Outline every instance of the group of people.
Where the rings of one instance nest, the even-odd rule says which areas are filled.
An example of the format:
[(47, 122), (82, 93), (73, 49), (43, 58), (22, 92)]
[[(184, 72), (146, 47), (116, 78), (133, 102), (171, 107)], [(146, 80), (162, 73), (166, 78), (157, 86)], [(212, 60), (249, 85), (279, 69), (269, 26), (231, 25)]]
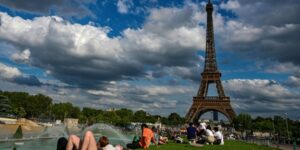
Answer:
[(141, 126), (142, 132), (141, 136), (135, 136), (132, 142), (127, 144), (127, 148), (131, 149), (135, 149), (140, 148), (146, 149), (152, 144), (157, 146), (159, 145), (166, 144), (169, 138), (161, 136), (157, 128), (153, 127), (150, 129), (146, 124), (142, 124)]
[[(154, 127), (150, 128), (145, 124), (141, 124), (141, 132), (142, 132), (140, 136), (135, 136), (132, 142), (127, 144), (125, 148), (120, 145), (113, 146), (109, 142), (108, 137), (102, 135), (99, 139), (97, 143), (94, 136), (91, 131), (87, 131), (84, 135), (82, 141), (78, 136), (74, 135), (70, 135), (68, 139), (64, 138), (59, 138), (57, 145), (57, 150), (115, 150), (136, 149), (140, 148), (147, 149), (151, 144), (157, 146), (160, 144), (166, 144), (169, 138), (161, 136), (158, 129)], [(205, 144), (223, 145), (224, 141), (222, 132), (220, 131), (221, 127), (217, 126), (212, 130), (211, 126), (204, 123), (196, 124), (190, 123), (187, 129), (187, 138), (191, 144), (197, 146)], [(174, 137), (174, 141), (179, 140), (181, 144), (183, 139), (179, 136)], [(179, 137), (181, 139), (175, 139)]]
[(188, 128), (187, 129), (187, 138), (190, 142), (192, 144), (209, 144), (220, 145), (224, 145), (224, 140), (223, 135), (221, 131), (221, 127), (219, 126), (214, 127), (212, 131), (212, 129), (210, 125), (206, 125), (206, 123), (195, 124), (191, 123), (190, 123)]
[(91, 131), (87, 131), (84, 135), (83, 140), (81, 140), (78, 136), (74, 135), (70, 135), (68, 139), (67, 139), (63, 137), (59, 138), (58, 142), (57, 143), (57, 150), (123, 150), (123, 146), (119, 145), (114, 146), (109, 143), (109, 141), (108, 137), (104, 136), (100, 137), (97, 143), (92, 132)]
[(140, 148), (147, 149), (151, 144), (151, 143), (155, 145), (164, 144), (168, 141), (168, 139), (159, 135), (159, 132), (154, 126), (151, 130), (146, 124), (142, 124), (141, 126), (142, 134), (139, 136), (135, 136), (132, 142), (127, 144), (127, 148), (124, 148), (120, 145), (118, 145), (114, 146), (109, 143), (109, 141), (108, 137), (104, 136), (100, 137), (99, 141), (97, 143), (94, 136), (92, 132), (91, 131), (87, 131), (84, 135), (82, 141), (79, 136), (74, 135), (70, 135), (68, 139), (67, 139), (63, 137), (58, 140), (57, 145), (57, 150), (114, 150), (135, 149)]

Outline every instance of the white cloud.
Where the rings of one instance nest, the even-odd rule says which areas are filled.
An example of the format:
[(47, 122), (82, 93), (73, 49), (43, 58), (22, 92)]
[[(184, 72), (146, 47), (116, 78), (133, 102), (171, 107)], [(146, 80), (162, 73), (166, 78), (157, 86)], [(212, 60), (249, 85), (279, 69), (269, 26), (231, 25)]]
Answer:
[(11, 56), (11, 57), (14, 61), (28, 63), (30, 58), (30, 55), (31, 53), (29, 49), (25, 49), (25, 50), (19, 53), (16, 53)]
[(8, 66), (2, 63), (0, 63), (0, 73), (1, 71), (0, 77), (5, 79), (7, 80), (11, 80), (22, 75), (21, 71), (17, 68)]
[[(229, 96), (231, 97), (231, 102), (236, 111), (241, 112), (245, 112), (250, 113), (253, 115), (269, 116), (277, 113), (288, 112), (292, 112), (294, 113), (298, 111), (300, 107), (299, 99), (300, 97), (299, 93), (292, 90), (273, 80), (259, 79), (233, 79), (222, 82), (224, 83), (224, 88)], [(295, 118), (295, 115), (289, 117)]]
[[(12, 17), (4, 13), (0, 13), (1, 19), (2, 24), (0, 30), (1, 35), (1, 39), (11, 41), (18, 44), (24, 44), (30, 47), (38, 47), (49, 46), (45, 44), (55, 44), (60, 48), (65, 51), (73, 54), (77, 56), (99, 56), (116, 57), (116, 55), (120, 50), (120, 46), (117, 39), (107, 37), (108, 28), (95, 27), (90, 25), (71, 24), (58, 17), (38, 17), (33, 20), (25, 20), (19, 17)], [(34, 48), (30, 52), (35, 53)], [(100, 48), (103, 51), (99, 51)]]
[(252, 80), (248, 79), (230, 79), (232, 80), (227, 80), (225, 83), (226, 89), (227, 89), (229, 93), (233, 94), (234, 96), (252, 99), (256, 99), (258, 100), (260, 99), (271, 100), (271, 101), (283, 98), (293, 97), (293, 92), (292, 94), (289, 90), (273, 80), (253, 79)]
[(220, 8), (228, 10), (231, 10), (240, 8), (240, 4), (239, 1), (235, 0), (231, 0), (227, 1), (227, 3), (222, 2), (220, 5)]
[(117, 4), (118, 12), (122, 14), (124, 14), (128, 13), (129, 10), (133, 4), (131, 0), (118, 0)]
[(117, 96), (117, 94), (109, 91), (97, 90), (88, 90), (87, 92), (94, 95), (104, 96), (108, 96), (115, 97)]
[[(121, 37), (109, 37), (107, 33), (111, 30), (107, 27), (96, 27), (90, 24), (82, 25), (68, 22), (59, 17), (37, 17), (31, 20), (26, 20), (19, 17), (12, 17), (5, 13), (1, 13), (0, 39), (8, 42), (24, 49), (30, 49), (30, 61), (33, 66), (42, 68), (61, 81), (87, 87), (91, 85), (98, 86), (106, 82), (113, 80), (119, 80), (126, 77), (141, 76), (145, 72), (141, 68), (145, 65), (180, 66), (195, 65), (199, 58), (196, 55), (198, 50), (203, 50), (205, 46), (205, 30), (202, 26), (198, 26), (200, 14), (195, 6), (186, 6), (182, 8), (163, 8), (150, 10), (150, 14), (147, 18), (144, 26), (139, 29), (125, 29)], [(13, 59), (26, 59), (29, 55), (28, 50), (14, 55)]]
[(157, 96), (167, 95), (182, 94), (187, 93), (191, 93), (191, 91), (194, 91), (190, 88), (184, 87), (176, 86), (178, 87), (168, 86), (150, 86), (146, 87), (140, 87), (150, 95)]
[(267, 67), (265, 71), (269, 73), (289, 73), (300, 74), (300, 67), (295, 65), (292, 63), (273, 63), (272, 65)]
[(34, 86), (41, 86), (42, 83), (39, 80), (36, 76), (23, 74), (18, 68), (9, 66), (4, 64), (0, 62), (0, 73), (1, 71), (0, 77), (0, 81), (1, 79), (7, 81), (8, 81), (12, 83), (23, 85)]
[[(286, 83), (288, 86), (300, 88), (300, 77), (296, 76), (289, 76), (287, 81), (286, 82)], [(295, 89), (298, 90), (300, 89)]]

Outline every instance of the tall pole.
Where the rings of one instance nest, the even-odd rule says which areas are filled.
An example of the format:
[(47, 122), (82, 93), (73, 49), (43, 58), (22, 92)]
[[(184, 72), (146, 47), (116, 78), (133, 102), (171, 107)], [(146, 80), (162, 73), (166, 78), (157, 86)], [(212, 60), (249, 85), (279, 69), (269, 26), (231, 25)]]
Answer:
[[(274, 123), (275, 122), (275, 116), (273, 116), (273, 138), (274, 138), (274, 142), (276, 142), (276, 145), (278, 150), (279, 149), (279, 134), (277, 134), (277, 136), (276, 136), (276, 141), (275, 141), (275, 133), (276, 133), (276, 130), (275, 130), (275, 123)], [(276, 141), (277, 141), (277, 142)]]
[(289, 136), (288, 123), (288, 114), (286, 113), (284, 113), (286, 117), (286, 128), (287, 132), (288, 144), (290, 144), (289, 140)]

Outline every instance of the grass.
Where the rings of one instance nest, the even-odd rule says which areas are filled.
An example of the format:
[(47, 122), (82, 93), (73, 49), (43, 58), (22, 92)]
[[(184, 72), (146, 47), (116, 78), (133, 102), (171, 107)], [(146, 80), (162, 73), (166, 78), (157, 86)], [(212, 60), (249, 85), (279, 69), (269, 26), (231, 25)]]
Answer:
[(149, 150), (158, 150), (156, 149), (165, 150), (200, 150), (198, 149), (205, 150), (276, 150), (276, 148), (273, 148), (265, 146), (260, 145), (252, 144), (247, 143), (238, 141), (225, 141), (225, 145), (205, 145), (202, 147), (194, 147), (188, 144), (180, 144), (171, 142), (165, 145), (161, 145), (158, 147), (154, 146), (150, 146)]

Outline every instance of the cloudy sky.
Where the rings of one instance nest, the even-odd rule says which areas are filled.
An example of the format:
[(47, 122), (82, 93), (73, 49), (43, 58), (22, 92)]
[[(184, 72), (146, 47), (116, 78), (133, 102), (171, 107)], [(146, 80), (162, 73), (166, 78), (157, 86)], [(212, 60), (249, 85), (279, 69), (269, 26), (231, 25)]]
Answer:
[[(203, 69), (206, 27), (205, 0), (168, 1), (162, 0), (68, 0), (14, 0), (0, 0), (0, 90), (5, 91), (24, 91), (32, 94), (41, 93), (52, 97), (55, 102), (71, 102), (80, 107), (89, 107), (105, 109), (110, 108), (129, 108), (135, 110), (142, 109), (153, 114), (167, 115), (172, 112), (176, 112), (184, 116), (192, 103), (192, 97), (196, 94), (199, 87), (200, 75)], [(223, 73), (222, 79), (226, 94), (231, 97), (231, 103), (237, 113), (245, 112), (255, 116), (259, 115), (263, 116), (282, 115), (287, 112), (290, 118), (300, 119), (300, 17), (300, 0), (213, 0), (214, 6), (214, 22), (217, 57), (219, 70)]]

